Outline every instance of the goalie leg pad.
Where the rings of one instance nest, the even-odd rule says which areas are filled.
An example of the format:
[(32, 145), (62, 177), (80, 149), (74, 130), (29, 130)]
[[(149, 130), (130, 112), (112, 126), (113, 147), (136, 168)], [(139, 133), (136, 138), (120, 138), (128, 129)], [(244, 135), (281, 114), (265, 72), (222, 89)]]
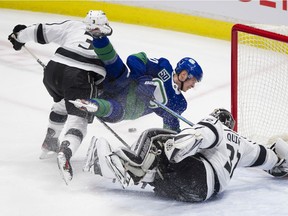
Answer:
[(106, 157), (106, 156), (111, 154), (113, 150), (111, 146), (106, 139), (102, 138), (99, 138), (96, 142), (96, 147), (98, 154), (99, 159), (99, 163), (101, 171), (103, 177), (111, 179), (115, 179), (114, 171), (113, 170), (109, 164), (107, 164)]
[(274, 147), (275, 147), (275, 151), (278, 156), (278, 157), (288, 160), (288, 143), (287, 143), (282, 139), (281, 138), (277, 139), (277, 140)]
[(143, 178), (145, 177), (145, 182), (151, 182), (155, 175), (157, 163), (157, 158), (162, 152), (163, 151), (155, 147), (155, 146), (152, 142), (147, 144), (148, 148), (146, 145), (148, 151), (145, 151), (145, 155), (143, 155), (144, 159), (128, 149), (118, 149), (118, 150), (114, 152), (121, 160), (126, 171), (128, 171), (133, 179), (134, 183), (136, 184), (141, 181), (144, 181)]
[(268, 173), (276, 177), (284, 177), (288, 175), (288, 145), (283, 139), (279, 138), (278, 138), (275, 143), (270, 148), (275, 152), (279, 159), (275, 166), (270, 170), (268, 170)]
[(113, 153), (111, 154), (106, 156), (106, 162), (108, 166), (109, 166), (111, 170), (113, 170), (115, 176), (118, 181), (119, 181), (123, 188), (124, 189), (128, 186), (129, 186), (131, 178), (130, 176), (124, 167), (122, 163), (122, 162), (118, 156)]

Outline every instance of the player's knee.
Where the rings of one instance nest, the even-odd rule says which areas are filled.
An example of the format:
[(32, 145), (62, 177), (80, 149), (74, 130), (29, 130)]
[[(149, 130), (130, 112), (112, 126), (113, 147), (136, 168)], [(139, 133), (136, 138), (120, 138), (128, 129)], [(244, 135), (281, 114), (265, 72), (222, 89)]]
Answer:
[(49, 119), (50, 121), (58, 123), (65, 123), (67, 119), (68, 115), (59, 114), (53, 111), (50, 113)]
[(77, 137), (81, 138), (81, 140), (86, 136), (87, 130), (88, 120), (84, 118), (79, 117), (74, 115), (68, 115), (68, 118), (66, 124), (67, 130), (66, 134), (69, 135), (77, 136)]

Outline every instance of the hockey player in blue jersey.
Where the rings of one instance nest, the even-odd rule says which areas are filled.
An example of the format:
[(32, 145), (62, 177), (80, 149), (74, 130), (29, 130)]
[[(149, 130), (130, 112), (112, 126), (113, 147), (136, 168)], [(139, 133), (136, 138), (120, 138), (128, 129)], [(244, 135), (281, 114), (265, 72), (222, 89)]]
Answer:
[(194, 87), (196, 83), (201, 81), (203, 74), (201, 67), (193, 58), (187, 57), (180, 60), (174, 71), (168, 59), (162, 58), (148, 58), (144, 52), (131, 55), (127, 58), (126, 66), (121, 59), (106, 36), (111, 34), (112, 30), (107, 22), (105, 25), (98, 25), (99, 18), (99, 11), (89, 11), (90, 15), (86, 23), (88, 31), (93, 35), (93, 39), (94, 51), (104, 63), (107, 74), (102, 86), (103, 93), (96, 98), (90, 100), (80, 99), (76, 101), (75, 105), (82, 109), (86, 109), (94, 114), (106, 122), (118, 122), (124, 120), (132, 120), (151, 113), (155, 113), (163, 119), (163, 128), (176, 131), (180, 131), (180, 127), (179, 120), (175, 117), (156, 105), (152, 100), (155, 99), (180, 115), (187, 109), (187, 102), (181, 91), (185, 92)]

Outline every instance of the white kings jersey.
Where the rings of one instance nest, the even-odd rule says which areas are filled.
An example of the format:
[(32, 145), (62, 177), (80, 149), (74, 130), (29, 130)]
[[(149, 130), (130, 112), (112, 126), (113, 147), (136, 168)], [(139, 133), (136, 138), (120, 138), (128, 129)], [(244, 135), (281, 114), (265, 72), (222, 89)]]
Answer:
[[(205, 167), (208, 167), (207, 172), (207, 185), (210, 186), (210, 195), (213, 193), (214, 187), (208, 178), (213, 178), (213, 169), (214, 169), (218, 177), (220, 185), (220, 189), (219, 192), (223, 191), (227, 186), (231, 179), (235, 168), (238, 167), (257, 167), (265, 170), (269, 170), (276, 164), (278, 159), (275, 153), (271, 150), (261, 145), (256, 144), (241, 136), (237, 133), (231, 130), (224, 125), (217, 119), (211, 116), (202, 120), (191, 128), (184, 130), (174, 138), (181, 137), (177, 142), (187, 142), (187, 138), (196, 132), (198, 135), (197, 139), (200, 140), (197, 152), (202, 156)], [(195, 137), (190, 139), (195, 143)], [(210, 164), (213, 168), (212, 170), (209, 164)]]
[(92, 41), (93, 39), (91, 35), (86, 31), (86, 27), (84, 23), (80, 21), (72, 21), (68, 20), (60, 23), (41, 23), (29, 26), (18, 33), (17, 40), (20, 42), (25, 43), (31, 41), (42, 44), (54, 43), (59, 45), (60, 47), (56, 50), (55, 54), (51, 60), (73, 67), (88, 71), (92, 71), (104, 77), (101, 81), (100, 79), (97, 84), (102, 81), (106, 75), (106, 72), (103, 64), (95, 53), (93, 49)]

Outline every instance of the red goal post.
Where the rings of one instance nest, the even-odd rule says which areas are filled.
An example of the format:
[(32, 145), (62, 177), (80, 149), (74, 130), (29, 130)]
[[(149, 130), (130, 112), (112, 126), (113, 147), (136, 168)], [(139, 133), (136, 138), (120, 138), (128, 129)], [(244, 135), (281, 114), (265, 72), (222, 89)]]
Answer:
[(253, 140), (263, 143), (263, 144), (272, 142), (274, 137), (288, 135), (288, 26), (246, 25), (237, 24), (232, 27), (231, 44), (231, 111), (236, 121), (235, 130)]

